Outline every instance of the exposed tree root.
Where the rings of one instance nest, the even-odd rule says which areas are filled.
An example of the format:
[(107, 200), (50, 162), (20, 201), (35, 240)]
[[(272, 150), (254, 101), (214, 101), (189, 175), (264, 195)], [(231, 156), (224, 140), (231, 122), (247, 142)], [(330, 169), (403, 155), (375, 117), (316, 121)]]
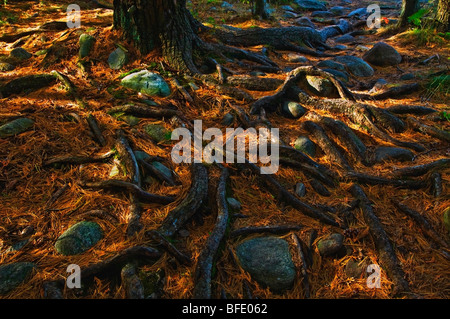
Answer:
[(297, 254), (298, 254), (301, 261), (301, 269), (300, 271), (302, 275), (302, 282), (305, 295), (305, 298), (310, 298), (310, 287), (308, 275), (308, 265), (306, 261), (305, 255), (303, 252), (302, 243), (301, 241), (296, 234), (292, 234), (292, 238), (293, 238)]
[(441, 140), (445, 142), (450, 143), (450, 132), (438, 129), (434, 127), (421, 123), (417, 120), (414, 118), (410, 116), (407, 117), (407, 122), (411, 125), (417, 130), (425, 134), (432, 136)]
[(195, 284), (193, 292), (193, 299), (211, 299), (211, 280), (213, 265), (214, 261), (217, 257), (219, 246), (224, 238), (228, 223), (229, 214), (228, 211), (228, 205), (226, 201), (226, 186), (229, 174), (227, 168), (222, 168), (222, 172), (219, 181), (216, 194), (217, 209), (218, 213), (215, 226), (207, 240), (205, 247), (198, 258), (194, 278), (194, 282)]
[(410, 292), (409, 284), (405, 279), (405, 275), (401, 267), (393, 247), (388, 236), (385, 231), (381, 222), (375, 213), (372, 204), (360, 186), (354, 184), (350, 190), (354, 197), (359, 200), (359, 206), (363, 214), (364, 219), (368, 226), (376, 247), (378, 251), (380, 260), (382, 265), (386, 270), (394, 285), (394, 295), (406, 293)]
[(120, 274), (121, 278), (122, 285), (125, 291), (126, 297), (128, 299), (145, 299), (144, 293), (144, 289), (143, 285), (141, 281), (137, 275), (137, 269), (136, 265), (132, 263), (127, 263), (122, 269)]
[(367, 94), (359, 94), (356, 96), (360, 99), (367, 100), (376, 100), (395, 99), (400, 98), (404, 96), (418, 91), (420, 87), (418, 83), (414, 83), (410, 84), (407, 84), (390, 88), (382, 92), (375, 94), (371, 95)]
[(98, 125), (98, 123), (95, 117), (91, 114), (89, 114), (86, 119), (87, 122), (94, 136), (96, 142), (101, 146), (106, 146), (106, 141)]
[(0, 87), (0, 97), (5, 98), (10, 96), (14, 94), (19, 94), (27, 90), (27, 92), (36, 90), (52, 85), (56, 80), (55, 76), (51, 74), (38, 74), (36, 75), (29, 75), (25, 76), (12, 80), (4, 85), (5, 86)]
[(64, 85), (67, 91), (75, 100), (79, 106), (80, 108), (84, 109), (88, 108), (88, 104), (80, 97), (75, 86), (70, 80), (67, 76), (55, 70), (49, 72)]
[(428, 219), (424, 216), (416, 211), (401, 203), (392, 199), (393, 203), (397, 209), (412, 218), (415, 222), (422, 230), (426, 235), (439, 245), (445, 248), (450, 248), (449, 244), (442, 238), (438, 234), (433, 227)]
[(86, 156), (65, 156), (52, 158), (48, 160), (43, 163), (43, 166), (60, 165), (66, 164), (69, 165), (79, 165), (89, 163), (97, 163), (104, 162), (110, 159), (115, 155), (115, 151), (109, 151), (105, 153), (97, 156), (88, 157)]
[(206, 167), (202, 164), (194, 163), (192, 166), (192, 183), (191, 188), (188, 194), (178, 206), (174, 210), (170, 211), (157, 231), (166, 237), (172, 237), (201, 207), (206, 199), (208, 191), (208, 173)]
[(141, 202), (148, 203), (169, 204), (175, 200), (175, 198), (171, 196), (163, 196), (150, 193), (143, 190), (138, 186), (132, 183), (120, 180), (105, 180), (107, 181), (93, 182), (86, 182), (80, 183), (80, 186), (87, 188), (108, 189), (115, 190), (121, 192), (130, 192), (136, 195)]
[[(134, 262), (144, 265), (153, 262), (161, 257), (161, 253), (153, 248), (144, 246), (135, 246), (123, 250), (117, 253), (112, 257), (98, 263), (91, 265), (86, 268), (81, 270), (80, 276), (83, 284), (91, 280), (95, 277), (101, 278), (109, 276), (115, 273), (119, 273), (126, 264)], [(65, 285), (65, 279), (59, 279), (61, 280), (47, 281), (43, 285), (44, 293), (44, 297), (50, 299), (62, 299), (63, 297), (62, 291)]]
[(272, 78), (268, 78), (249, 76), (229, 76), (226, 80), (228, 84), (235, 86), (239, 86), (245, 89), (253, 91), (273, 91), (283, 84), (283, 81), (278, 79)]
[(141, 105), (129, 104), (120, 106), (114, 107), (108, 110), (108, 114), (120, 113), (124, 113), (132, 115), (139, 117), (154, 118), (165, 118), (163, 117), (169, 118), (173, 116), (181, 115), (179, 111), (177, 110), (164, 107), (159, 108)]
[(349, 171), (344, 174), (343, 180), (347, 178), (353, 181), (355, 181), (361, 184), (370, 185), (388, 185), (400, 188), (413, 189), (418, 189), (425, 188), (429, 186), (426, 182), (418, 180), (405, 180), (389, 179), (381, 177), (368, 175), (367, 174), (359, 173), (353, 171)]
[(174, 257), (179, 262), (184, 265), (188, 265), (188, 266), (192, 264), (192, 261), (190, 257), (181, 252), (171, 243), (163, 236), (158, 232), (156, 231), (149, 231), (145, 232), (145, 234), (147, 238), (148, 237), (157, 242), (157, 245)]
[(437, 112), (436, 110), (426, 107), (419, 105), (395, 105), (384, 109), (387, 111), (391, 113), (398, 114), (408, 114), (421, 115), (425, 115)]
[(398, 169), (393, 170), (393, 175), (397, 177), (414, 177), (421, 176), (429, 172), (434, 171), (441, 169), (446, 169), (450, 167), (450, 159), (444, 158), (446, 159), (441, 159), (430, 163)]

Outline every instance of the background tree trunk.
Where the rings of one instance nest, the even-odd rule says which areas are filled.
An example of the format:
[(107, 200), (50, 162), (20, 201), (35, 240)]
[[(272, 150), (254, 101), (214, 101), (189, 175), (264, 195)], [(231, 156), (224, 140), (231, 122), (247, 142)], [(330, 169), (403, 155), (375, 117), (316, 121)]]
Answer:
[(436, 27), (439, 31), (448, 32), (450, 29), (449, 30), (450, 14), (450, 0), (439, 0), (436, 15), (436, 20), (438, 25)]
[(269, 17), (269, 15), (266, 9), (267, 5), (266, 0), (255, 0), (253, 9), (253, 13), (254, 15), (263, 19), (268, 19)]
[(122, 30), (126, 39), (131, 40), (141, 53), (145, 54), (155, 49), (160, 49), (168, 64), (175, 69), (179, 70), (197, 72), (197, 69), (192, 58), (192, 53), (194, 49), (199, 42), (194, 25), (194, 19), (186, 7), (186, 0), (114, 0), (114, 27)]
[(397, 26), (400, 27), (404, 27), (408, 25), (409, 24), (408, 17), (409, 17), (418, 11), (420, 7), (419, 4), (419, 0), (403, 0), (402, 3), (402, 9), (399, 21)]

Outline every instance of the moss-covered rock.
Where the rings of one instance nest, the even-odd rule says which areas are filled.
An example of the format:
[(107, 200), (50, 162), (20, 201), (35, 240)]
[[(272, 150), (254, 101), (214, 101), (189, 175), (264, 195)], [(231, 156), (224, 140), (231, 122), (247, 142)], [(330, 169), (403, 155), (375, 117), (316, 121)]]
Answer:
[(80, 254), (84, 252), (96, 244), (100, 240), (103, 238), (103, 233), (101, 227), (97, 223), (88, 221), (83, 221), (76, 224), (71, 227), (60, 236), (57, 240), (55, 244), (55, 248), (60, 254), (65, 255), (75, 255)]
[(17, 119), (0, 126), (0, 138), (4, 138), (13, 136), (24, 132), (30, 129), (34, 126), (34, 121), (28, 118), (20, 118), (18, 119)]
[(30, 262), (15, 262), (17, 263), (12, 263), (0, 266), (0, 295), (7, 294), (25, 281), (29, 278), (31, 274), (33, 269), (35, 268), (35, 264)]

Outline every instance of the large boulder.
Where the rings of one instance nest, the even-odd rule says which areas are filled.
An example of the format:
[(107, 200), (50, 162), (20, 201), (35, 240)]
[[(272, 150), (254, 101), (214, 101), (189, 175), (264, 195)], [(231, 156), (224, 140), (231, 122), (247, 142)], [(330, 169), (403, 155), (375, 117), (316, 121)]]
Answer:
[(0, 296), (8, 293), (14, 289), (25, 281), (29, 278), (31, 274), (33, 269), (35, 268), (35, 264), (28, 262), (16, 262), (0, 266)]
[(77, 255), (82, 253), (94, 246), (97, 242), (103, 238), (103, 233), (101, 227), (97, 223), (88, 221), (83, 221), (76, 224), (71, 227), (60, 236), (57, 240), (55, 244), (55, 248), (60, 254), (68, 256), (69, 255)]
[(121, 85), (125, 87), (129, 88), (147, 95), (154, 96), (154, 95), (164, 97), (166, 97), (171, 94), (170, 88), (164, 79), (160, 75), (151, 72), (147, 70), (140, 70), (142, 71), (135, 72), (128, 75), (121, 80)]
[(391, 46), (383, 42), (378, 42), (368, 51), (364, 54), (363, 59), (371, 64), (378, 66), (389, 66), (398, 65), (402, 60), (402, 58), (398, 51)]
[(249, 272), (253, 279), (264, 286), (268, 287), (275, 292), (280, 293), (292, 288), (296, 275), (295, 267), (293, 263), (288, 244), (285, 240), (277, 237), (259, 237), (246, 240), (237, 246), (236, 250), (237, 256), (241, 265), (245, 271)]

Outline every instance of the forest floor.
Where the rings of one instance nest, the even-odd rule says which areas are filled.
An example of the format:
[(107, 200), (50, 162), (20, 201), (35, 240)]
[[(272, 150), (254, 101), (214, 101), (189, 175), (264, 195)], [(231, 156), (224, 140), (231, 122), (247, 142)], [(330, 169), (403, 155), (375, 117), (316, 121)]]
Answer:
[[(198, 90), (189, 90), (195, 103), (188, 103), (170, 81), (177, 73), (165, 68), (157, 52), (142, 57), (112, 29), (113, 10), (97, 8), (90, 2), (77, 1), (83, 9), (80, 29), (44, 31), (25, 36), (17, 45), (32, 53), (32, 57), (17, 64), (13, 71), (0, 71), (0, 86), (23, 75), (46, 73), (56, 70), (68, 76), (89, 108), (82, 110), (61, 84), (56, 84), (28, 93), (15, 94), (0, 100), (0, 125), (21, 117), (31, 118), (35, 123), (33, 129), (12, 137), (0, 138), (0, 265), (23, 261), (35, 263), (36, 268), (28, 280), (0, 298), (44, 298), (43, 282), (67, 278), (67, 265), (76, 264), (83, 268), (104, 260), (129, 247), (149, 244), (144, 231), (156, 229), (163, 221), (168, 212), (177, 207), (189, 190), (192, 182), (189, 165), (173, 163), (169, 157), (174, 143), (156, 143), (145, 137), (145, 125), (161, 123), (169, 132), (178, 127), (167, 119), (160, 120), (141, 118), (135, 126), (108, 114), (111, 107), (139, 101), (141, 97), (118, 86), (121, 77), (131, 70), (147, 68), (159, 73), (170, 83), (173, 93), (167, 98), (154, 98), (155, 103), (175, 105), (188, 120), (202, 119), (204, 127), (225, 128), (221, 118), (230, 111), (230, 102), (249, 112), (250, 104), (222, 94), (198, 81)], [(379, 264), (379, 255), (360, 209), (354, 211), (356, 219), (350, 227), (356, 231), (356, 236), (345, 234), (346, 255), (334, 258), (324, 257), (317, 252), (317, 242), (332, 233), (344, 231), (305, 216), (292, 207), (280, 205), (271, 193), (261, 186), (258, 176), (240, 172), (229, 164), (231, 195), (241, 203), (240, 213), (247, 218), (232, 218), (231, 230), (249, 226), (302, 225), (302, 229), (279, 235), (290, 243), (296, 266), (301, 264), (296, 255), (291, 235), (295, 233), (304, 243), (308, 243), (313, 231), (318, 232), (310, 247), (312, 258), (308, 272), (311, 298), (392, 298), (392, 280), (382, 272), (380, 289), (367, 288), (365, 270), (358, 276), (349, 276), (348, 264), (354, 260), (362, 264)], [(429, 188), (414, 190), (385, 185), (370, 185), (363, 188), (394, 247), (412, 292), (426, 298), (450, 298), (450, 262), (411, 219), (397, 210), (391, 202), (393, 198), (419, 212), (429, 220), (441, 238), (449, 238), (442, 217), (450, 202), (448, 191), (450, 170), (441, 170), (443, 193), (436, 198)], [(364, 47), (382, 41), (394, 46), (404, 58), (399, 66), (377, 67), (373, 76), (364, 78), (351, 77), (347, 85), (353, 93), (367, 93), (380, 77), (391, 84), (420, 83), (420, 90), (405, 96), (366, 103), (382, 108), (398, 105), (420, 105), (435, 109), (435, 114), (417, 117), (423, 123), (449, 131), (449, 78), (442, 86), (432, 85), (438, 71), (449, 77), (449, 41), (433, 33), (423, 40), (412, 32), (395, 36), (377, 32), (358, 37), (338, 54), (362, 56)], [(125, 132), (133, 148), (164, 159), (163, 163), (175, 172), (179, 183), (174, 186), (152, 179), (144, 189), (153, 194), (176, 196), (176, 200), (168, 205), (145, 204), (141, 219), (144, 229), (132, 238), (126, 236), (129, 199), (126, 195), (80, 187), (80, 180), (108, 180), (117, 160), (58, 167), (45, 167), (46, 160), (63, 155), (91, 156), (112, 150), (118, 128)], [(216, 221), (213, 199), (220, 172), (210, 167), (210, 200), (201, 213), (188, 223), (172, 242), (178, 249), (191, 257), (192, 266), (182, 265), (166, 252), (154, 263), (140, 267), (140, 275), (151, 279), (157, 274), (164, 274), (163, 288), (159, 298), (192, 298), (196, 262)], [(292, 288), (279, 295), (260, 285), (245, 271), (234, 263), (232, 255), (242, 241), (258, 235), (227, 239), (214, 268), (213, 297), (220, 298), (222, 291), (229, 298), (247, 298), (250, 289), (252, 297), (298, 299), (306, 298), (300, 270)], [(65, 7), (72, 1), (8, 1), (7, 6), (0, 7), (0, 35), (15, 34), (35, 28), (49, 21), (66, 21)], [(223, 10), (220, 1), (200, 0), (188, 6), (198, 20), (211, 26), (226, 24), (241, 28), (294, 25), (294, 19), (285, 18), (281, 5), (271, 5), (276, 9), (270, 21), (254, 20), (248, 11), (249, 5), (232, 0), (234, 12)], [(394, 169), (429, 163), (450, 157), (449, 144), (408, 127), (403, 133), (393, 133), (398, 139), (420, 143), (427, 151), (415, 153), (413, 162), (388, 161), (368, 167), (354, 162), (355, 170), (376, 176), (391, 176)], [(307, 186), (304, 202), (335, 207), (348, 207), (354, 200), (349, 190), (353, 182), (341, 182), (338, 187), (329, 189), (330, 196), (321, 196), (308, 186), (310, 179), (299, 170), (281, 165), (276, 177), (285, 188), (292, 192), (297, 183), (302, 182)], [(103, 230), (103, 238), (92, 248), (80, 255), (63, 256), (56, 251), (54, 245), (60, 235), (75, 223), (87, 219), (97, 222)], [(96, 278), (94, 284), (82, 291), (65, 289), (64, 296), (68, 298), (126, 298), (126, 290), (117, 280)], [(280, 128), (280, 138), (291, 146), (299, 135), (307, 135), (301, 125), (305, 118), (289, 119), (276, 112), (267, 115), (273, 127)], [(98, 39), (89, 58), (92, 66), (87, 77), (78, 66), (78, 40), (81, 33), (88, 33)], [(328, 58), (307, 56), (307, 63), (292, 63), (287, 60), (288, 51), (269, 52), (270, 58), (283, 70), (304, 65), (314, 65)], [(112, 70), (106, 61), (118, 43), (128, 49), (129, 62), (120, 70)], [(101, 148), (94, 140), (84, 119), (89, 113), (96, 117), (107, 144)], [(50, 48), (55, 42), (63, 48), (59, 57), (43, 63), (46, 54), (38, 55), (41, 50)], [(334, 0), (328, 2), (328, 7), (342, 5), (350, 9), (366, 7), (371, 1), (354, 1), (350, 3)], [(400, 2), (388, 1), (393, 9), (382, 9), (383, 16), (393, 20), (398, 17)], [(376, 139), (359, 130), (357, 135), (368, 145), (389, 143)], [(330, 168), (336, 166), (322, 151), (314, 160)], [(11, 42), (0, 42), (0, 54), (8, 55), (13, 48)], [(248, 74), (249, 70), (230, 63), (224, 65), (240, 74)], [(247, 91), (254, 99), (275, 93)], [(95, 210), (107, 211), (106, 215), (91, 216), (83, 214)], [(18, 250), (10, 249), (11, 245), (26, 239), (26, 244)], [(284, 80), (287, 72), (263, 76)], [(418, 63), (436, 54), (440, 56), (423, 66)], [(415, 78), (408, 80), (399, 79), (406, 73), (415, 73)], [(21, 235), (26, 228), (33, 229), (26, 238)], [(301, 16), (310, 16), (311, 12), (296, 12)], [(260, 52), (263, 46), (246, 49)], [(122, 171), (114, 178), (126, 178)], [(327, 24), (314, 22), (319, 29)], [(335, 46), (332, 37), (326, 44)], [(345, 116), (334, 116), (345, 121)]]

